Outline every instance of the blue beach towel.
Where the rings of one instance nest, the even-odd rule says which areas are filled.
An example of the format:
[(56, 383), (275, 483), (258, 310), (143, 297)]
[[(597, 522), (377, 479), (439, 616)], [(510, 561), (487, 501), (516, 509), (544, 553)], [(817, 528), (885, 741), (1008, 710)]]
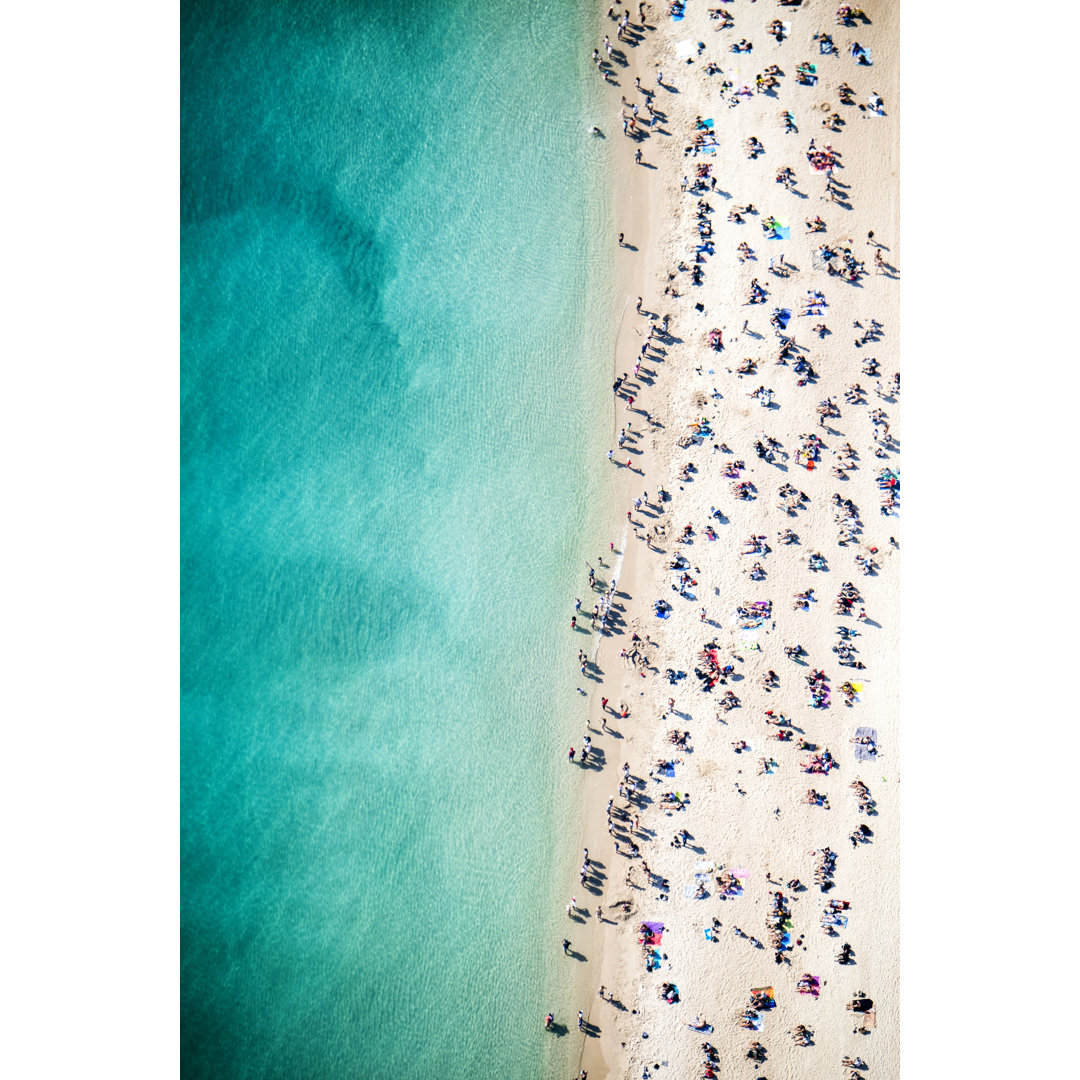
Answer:
[[(873, 761), (876, 757), (876, 753), (871, 753), (871, 748), (864, 744), (857, 742), (854, 746), (856, 759), (860, 761)], [(856, 730), (856, 737), (860, 738), (867, 737), (873, 740), (875, 745), (874, 749), (876, 750), (877, 736), (876, 729), (868, 727), (861, 727)]]

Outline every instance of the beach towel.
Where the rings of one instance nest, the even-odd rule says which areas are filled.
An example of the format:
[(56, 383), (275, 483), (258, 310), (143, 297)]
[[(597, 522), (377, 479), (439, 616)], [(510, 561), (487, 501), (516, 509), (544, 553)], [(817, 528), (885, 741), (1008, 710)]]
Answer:
[(716, 937), (714, 929), (711, 927), (707, 927), (704, 931), (705, 938), (709, 941), (715, 941)]
[(762, 1009), (773, 1009), (776, 1005), (775, 996), (773, 988), (771, 987), (751, 988), (751, 996), (764, 995), (768, 998), (768, 1002), (757, 1008)]
[(679, 59), (684, 59), (693, 55), (696, 51), (696, 44), (693, 40), (688, 39), (676, 44), (676, 54)]
[(790, 223), (789, 219), (776, 219), (777, 225), (770, 239), (790, 239)]
[(874, 743), (873, 748), (863, 743), (854, 743), (855, 758), (860, 761), (871, 761), (875, 759), (876, 755), (876, 746), (877, 738), (876, 729), (865, 727), (859, 727), (855, 734), (857, 738), (870, 738)]
[(674, 778), (675, 774), (673, 763), (665, 763), (658, 771), (659, 775), (670, 778)]
[(664, 923), (655, 921), (643, 921), (642, 924), (654, 933), (662, 933), (665, 928)]
[(663, 619), (667, 619), (671, 612), (664, 610), (666, 611), (656, 611), (656, 617)]
[(792, 315), (791, 309), (779, 309), (777, 313), (778, 320), (781, 325), (781, 329), (786, 329)]

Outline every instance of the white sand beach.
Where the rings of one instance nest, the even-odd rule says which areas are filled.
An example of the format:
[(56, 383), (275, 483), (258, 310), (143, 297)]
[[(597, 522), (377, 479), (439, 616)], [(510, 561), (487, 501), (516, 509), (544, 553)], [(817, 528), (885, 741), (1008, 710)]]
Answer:
[[(690, 0), (680, 21), (656, 5), (630, 13), (632, 46), (609, 35), (630, 66), (613, 63), (611, 137), (622, 142), (617, 201), (626, 295), (613, 371), (627, 377), (614, 402), (613, 461), (631, 519), (612, 526), (626, 529), (614, 603), (624, 623), (600, 640), (589, 736), (607, 766), (590, 784), (585, 846), (606, 874), (587, 918), (587, 964), (581, 1068), (590, 1076), (688, 1075), (712, 1053), (714, 1075), (896, 1075), (898, 1069), (899, 601), (900, 507), (898, 145), (898, 6), (880, 5), (842, 23), (834, 6), (728, 3), (713, 8)], [(656, 944), (641, 944), (645, 921), (664, 924)], [(773, 1007), (753, 1009), (751, 992), (768, 987)], [(708, 691), (698, 675), (731, 667)], [(840, 592), (856, 597), (846, 615), (836, 613)], [(617, 791), (626, 765), (631, 776), (629, 801)], [(764, 292), (760, 302), (747, 303), (754, 280)], [(852, 57), (853, 42), (866, 49), (868, 64)], [(689, 732), (685, 748), (671, 742), (671, 732)], [(807, 435), (821, 441), (810, 465)], [(772, 316), (790, 311), (782, 332)], [(604, 810), (614, 800), (613, 834)], [(807, 802), (811, 788), (828, 806)]]

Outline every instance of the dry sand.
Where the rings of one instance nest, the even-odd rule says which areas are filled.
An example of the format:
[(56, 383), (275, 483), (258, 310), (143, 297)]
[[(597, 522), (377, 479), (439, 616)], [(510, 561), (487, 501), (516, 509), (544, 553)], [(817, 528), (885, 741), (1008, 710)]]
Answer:
[[(614, 401), (614, 432), (629, 418), (638, 432), (634, 471), (618, 469), (627, 508), (646, 489), (653, 509), (636, 513), (615, 562), (623, 623), (594, 650), (604, 682), (592, 693), (590, 733), (606, 764), (590, 783), (584, 844), (606, 875), (588, 918), (572, 935), (588, 955), (581, 994), (592, 1037), (582, 1039), (581, 1065), (591, 1077), (698, 1076), (706, 1039), (720, 1052), (716, 1075), (846, 1077), (842, 1056), (862, 1057), (877, 1078), (898, 1073), (899, 573), (900, 516), (881, 516), (877, 475), (884, 466), (900, 471), (898, 401), (879, 397), (862, 364), (876, 356), (886, 388), (899, 368), (899, 273), (875, 273), (870, 229), (890, 266), (898, 268), (898, 12), (895, 3), (865, 8), (871, 22), (837, 26), (834, 4), (713, 3), (734, 16), (734, 28), (719, 31), (706, 0), (691, 0), (680, 23), (652, 4), (637, 47), (617, 44), (613, 21), (603, 25), (631, 65), (617, 70), (608, 135), (619, 142), (618, 219), (633, 250), (621, 251), (626, 294), (613, 369), (631, 372), (650, 322), (633, 311), (637, 294), (648, 312), (671, 315), (671, 339), (634, 396), (661, 427)], [(668, 898), (646, 883), (639, 861), (615, 853), (603, 814), (626, 762), (646, 798), (636, 839), (653, 872), (670, 880)], [(702, 287), (676, 273), (677, 300), (662, 291), (680, 261), (693, 265), (697, 197), (679, 189), (700, 163), (711, 163), (717, 190), (707, 192), (716, 253), (705, 261)], [(619, 95), (646, 111), (633, 77), (655, 90), (657, 69), (665, 74), (653, 104), (666, 116), (640, 144), (648, 167), (634, 164), (635, 143), (621, 134)], [(769, 737), (765, 709), (786, 715), (804, 738), (840, 762), (828, 775), (807, 775), (800, 767), (810, 753)], [(793, 311), (789, 328), (819, 377), (801, 388), (792, 367), (775, 364), (779, 344), (768, 318), (776, 306)], [(683, 895), (698, 862), (746, 872), (743, 895), (722, 900), (711, 873), (706, 900)], [(825, 175), (811, 170), (805, 155), (811, 139), (839, 150), (845, 206), (823, 198)], [(813, 252), (824, 241), (850, 249), (867, 267), (858, 286), (826, 273)], [(738, 678), (706, 694), (694, 674), (698, 651), (713, 640)], [(791, 949), (777, 965), (765, 921), (777, 890), (791, 909)], [(755, 93), (732, 108), (720, 82), (749, 83), (771, 63), (784, 72), (775, 93)], [(773, 987), (776, 1003), (757, 1034), (739, 1026), (752, 987)], [(664, 922), (660, 969), (647, 973), (636, 930), (643, 919)], [(747, 640), (732, 620), (737, 604), (771, 599), (773, 617)], [(862, 527), (855, 542), (839, 545), (833, 492), (855, 501)], [(634, 631), (656, 642), (645, 679), (619, 655)], [(834, 649), (837, 625), (852, 626), (863, 672), (839, 665)], [(833, 614), (841, 583), (854, 582), (871, 622)], [(697, 116), (715, 120), (716, 153), (686, 157)], [(695, 601), (673, 593), (668, 561), (681, 552), (691, 563)], [(739, 501), (721, 469), (741, 459), (758, 498)], [(795, 463), (795, 451), (807, 432), (820, 434), (825, 447), (813, 472)], [(811, 708), (805, 674), (823, 668), (832, 690), (829, 708)], [(863, 105), (872, 91), (883, 96), (886, 116), (840, 104), (836, 89), (845, 80)], [(857, 762), (851, 738), (860, 726), (877, 730), (878, 759)], [(834, 886), (825, 893), (814, 883), (816, 851), (836, 852)], [(848, 925), (829, 937), (820, 922), (831, 899), (849, 902)], [(860, 457), (845, 481), (831, 475), (835, 451), (849, 441)], [(853, 1031), (862, 1021), (846, 1007), (858, 991), (875, 1002), (868, 1035)], [(870, 412), (883, 408), (894, 443), (878, 458)], [(778, 506), (777, 490), (787, 482), (810, 498), (793, 517)], [(600, 727), (600, 696), (631, 707), (629, 719), (608, 718), (613, 735)], [(767, 214), (790, 220), (790, 240), (765, 240), (760, 222)], [(783, 444), (775, 465), (757, 459), (752, 444), (763, 432)], [(868, 785), (878, 813), (861, 814), (849, 784), (858, 777)], [(808, 289), (821, 289), (829, 305), (822, 317), (800, 316)], [(705, 416), (715, 435), (685, 449), (676, 444)], [(671, 789), (691, 795), (687, 810), (664, 810), (659, 795)], [(817, 65), (817, 86), (798, 85), (794, 68), (805, 60)], [(771, 549), (764, 557), (740, 554), (750, 535), (764, 535)], [(727, 221), (729, 208), (752, 203), (760, 212), (741, 225)], [(692, 752), (677, 751), (666, 739), (671, 728), (690, 731)], [(872, 318), (883, 324), (881, 340), (856, 347), (855, 342)], [(659, 524), (668, 527), (656, 553), (636, 535)], [(816, 407), (831, 396), (842, 414), (819, 427)], [(744, 306), (752, 277), (769, 290), (766, 303)], [(654, 762), (674, 758), (676, 779), (652, 780)], [(818, 599), (807, 611), (793, 610), (792, 595), (811, 587)], [(813, 1030), (813, 1046), (799, 1047), (788, 1033), (798, 1023)], [(706, 45), (691, 65), (676, 56), (679, 42)], [(817, 998), (795, 991), (804, 972), (821, 980)], [(848, 53), (852, 40), (871, 50), (873, 66), (859, 65)], [(775, 407), (764, 409), (748, 394), (761, 385), (773, 389)], [(847, 405), (843, 391), (854, 382), (866, 389), (866, 404)], [(848, 679), (864, 685), (850, 708), (837, 688)], [(764, 1044), (768, 1061), (757, 1065), (744, 1057), (752, 1039)], [(821, 56), (813, 34), (831, 34), (839, 55)], [(765, 32), (776, 17), (791, 25), (781, 45)], [(774, 181), (785, 164), (796, 172), (796, 194)], [(804, 803), (809, 787), (828, 796), (830, 810)], [(834, 959), (843, 941), (854, 949), (854, 965), (841, 966)], [(705, 336), (714, 327), (723, 330), (724, 351), (710, 350)], [(782, 279), (767, 270), (782, 253), (793, 270)], [(877, 572), (866, 577), (854, 561), (858, 553), (876, 560)], [(874, 833), (854, 848), (848, 834), (865, 822)], [(664, 981), (678, 985), (680, 1003), (659, 1000)], [(765, 153), (749, 161), (743, 143), (754, 134)], [(807, 555), (820, 550), (829, 570), (811, 573)], [(745, 239), (758, 257), (741, 265), (735, 248)], [(779, 687), (767, 692), (758, 680), (770, 668), (779, 675)], [(685, 827), (694, 849), (671, 847), (672, 836)], [(810, 235), (803, 222), (819, 214), (828, 232)], [(667, 621), (652, 614), (658, 597), (674, 605)], [(757, 358), (757, 374), (739, 376), (734, 370), (747, 358)], [(698, 1014), (715, 1027), (710, 1035), (687, 1028)], [(834, 111), (847, 122), (835, 133), (821, 124)], [(718, 705), (729, 688), (741, 702), (727, 713)], [(674, 542), (687, 522), (696, 530), (691, 545)], [(784, 133), (783, 110), (792, 111), (799, 133)], [(750, 55), (728, 51), (742, 37), (754, 43)], [(668, 667), (688, 674), (673, 687), (662, 675)], [(800, 663), (786, 658), (783, 645), (804, 647)], [(772, 775), (758, 775), (763, 756), (779, 763)], [(746, 572), (759, 561), (767, 579), (753, 582)], [(677, 475), (688, 461), (699, 470), (685, 483)], [(713, 943), (703, 936), (715, 917), (722, 923)], [(735, 925), (764, 944), (761, 950), (733, 932)], [(798, 545), (777, 541), (787, 527), (799, 535)], [(659, 509), (655, 493), (661, 484), (673, 497)], [(832, 332), (821, 341), (810, 329), (823, 321)], [(600, 984), (613, 993), (618, 1005), (597, 998)], [(796, 877), (807, 887), (794, 893), (785, 883)], [(632, 864), (638, 888), (623, 883)], [(719, 539), (703, 535), (711, 519)], [(711, 60), (724, 74), (706, 75)], [(753, 748), (736, 754), (736, 739)]]

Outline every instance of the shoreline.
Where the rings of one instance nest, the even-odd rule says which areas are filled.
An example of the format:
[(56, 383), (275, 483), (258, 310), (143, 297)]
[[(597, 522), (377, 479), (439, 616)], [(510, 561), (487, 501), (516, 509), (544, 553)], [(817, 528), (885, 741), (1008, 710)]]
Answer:
[[(883, 404), (895, 434), (898, 405), (868, 397), (861, 410), (842, 405), (836, 431), (857, 445), (862, 459), (844, 484), (863, 511), (858, 550), (880, 565), (873, 577), (862, 577), (831, 539), (827, 494), (840, 485), (822, 468), (811, 474), (791, 462), (799, 433), (815, 429), (814, 404), (859, 380), (869, 388), (859, 352), (810, 339), (802, 324), (791, 328), (822, 377), (818, 385), (793, 390), (791, 373), (765, 360), (748, 381), (776, 387), (780, 410), (759, 411), (733, 367), (771, 347), (764, 315), (779, 300), (793, 301), (809, 285), (826, 291), (830, 329), (839, 338), (849, 312), (885, 321), (885, 338), (873, 344), (885, 377), (897, 370), (898, 284), (868, 266), (858, 291), (811, 269), (815, 236), (804, 235), (800, 215), (826, 217), (834, 244), (877, 230), (895, 267), (898, 260), (897, 159), (898, 129), (897, 12), (870, 12), (874, 22), (852, 31), (835, 27), (833, 11), (732, 6), (736, 29), (720, 33), (703, 6), (691, 5), (681, 23), (649, 4), (644, 37), (619, 73), (605, 130), (616, 144), (613, 189), (618, 227), (637, 250), (620, 251), (613, 377), (632, 368), (643, 335), (633, 301), (642, 295), (645, 310), (670, 315), (672, 340), (636, 402), (662, 423), (638, 440), (637, 473), (620, 468), (613, 481), (625, 506), (646, 489), (653, 509), (635, 522), (669, 524), (663, 552), (649, 551), (624, 520), (612, 524), (624, 626), (591, 644), (602, 680), (589, 693), (587, 732), (604, 755), (602, 772), (583, 788), (584, 823), (579, 839), (606, 877), (573, 935), (591, 961), (575, 972), (575, 993), (594, 1037), (582, 1039), (579, 1067), (592, 1077), (637, 1076), (660, 1060), (689, 1068), (700, 1059), (700, 1037), (682, 1027), (698, 1013), (708, 1017), (721, 1064), (736, 1069), (749, 1035), (734, 1021), (751, 985), (775, 985), (779, 1020), (809, 1022), (794, 984), (803, 967), (823, 980), (815, 1006), (818, 1049), (799, 1048), (767, 1023), (769, 1068), (823, 1068), (825, 1049), (852, 1043), (878, 1072), (898, 1069), (896, 909), (898, 898), (896, 802), (882, 806), (898, 783), (896, 550), (884, 538), (901, 534), (898, 519), (890, 514), (887, 531), (872, 519), (876, 465), (899, 469), (897, 453), (875, 462), (866, 413)], [(739, 939), (702, 946), (702, 918), (743, 919), (762, 939), (770, 885), (782, 888), (801, 936), (818, 908), (815, 889), (788, 896), (781, 882), (814, 876), (805, 852), (826, 843), (839, 855), (835, 895), (878, 911), (874, 932), (848, 933), (858, 956), (853, 968), (835, 965), (820, 932), (800, 939), (800, 956), (763, 968)], [(628, 864), (642, 886), (640, 860), (614, 854), (603, 811), (627, 764), (648, 800), (662, 790), (648, 775), (653, 761), (674, 754), (665, 733), (672, 725), (691, 732), (692, 753), (678, 753), (676, 790), (690, 791), (692, 808), (676, 817), (652, 801), (642, 806), (636, 842), (654, 870), (671, 880), (670, 893), (623, 884)], [(867, 674), (838, 666), (829, 651), (836, 618), (819, 607), (810, 627), (798, 626), (788, 608), (792, 589), (816, 586), (821, 576), (806, 572), (809, 543), (831, 552), (823, 593), (849, 579), (861, 588), (877, 625), (858, 639)], [(679, 177), (702, 161), (713, 163), (718, 191), (710, 191), (714, 248), (700, 289), (676, 273), (679, 299), (663, 297), (664, 282), (691, 245), (694, 199), (679, 190)], [(695, 835), (696, 861), (748, 868), (751, 883), (739, 899), (694, 901), (681, 895), (689, 855), (670, 847), (668, 833), (682, 824)], [(673, 540), (686, 521), (694, 523), (696, 543), (682, 550), (702, 581), (708, 631), (682, 600), (665, 623), (652, 617), (650, 599), (671, 593), (661, 564), (681, 549)], [(853, 853), (837, 823), (825, 829), (798, 800), (809, 782), (828, 792), (836, 822), (859, 824), (846, 785), (860, 774), (879, 806), (872, 843)], [(707, 637), (746, 672), (731, 688), (742, 700), (733, 714), (716, 708), (724, 687), (705, 695), (691, 674), (674, 689), (658, 675), (667, 667), (685, 671)], [(800, 775), (793, 746), (766, 742), (761, 710), (774, 704), (841, 761), (837, 777)], [(758, 72), (774, 61), (785, 71), (778, 96), (729, 107), (701, 69), (708, 61)], [(815, 136), (845, 154), (840, 181), (859, 190), (837, 231), (837, 211), (811, 194), (822, 182), (799, 160), (807, 140)], [(654, 169), (634, 164), (632, 143), (619, 128), (620, 97), (643, 104), (632, 79), (651, 89), (659, 66), (666, 76), (654, 99), (668, 120), (639, 145)], [(879, 690), (847, 710), (838, 696), (820, 718), (796, 704), (801, 674), (821, 667), (835, 687), (856, 673)], [(789, 210), (791, 237), (774, 249), (799, 268), (778, 281), (766, 272), (762, 255), (774, 255), (752, 217), (741, 229), (724, 220), (730, 205), (749, 202), (765, 213)], [(888, 111), (872, 130), (853, 117), (836, 135), (821, 127), (822, 103), (835, 110), (839, 77), (861, 93), (881, 91)], [(815, 57), (809, 43), (814, 33), (831, 33), (840, 49), (851, 34), (873, 51), (874, 67), (861, 68), (845, 55), (824, 59), (821, 90), (796, 85), (794, 64)], [(755, 650), (741, 655), (727, 613), (759, 591), (772, 599), (772, 624)], [(769, 149), (783, 143), (777, 123), (761, 119), (786, 107), (796, 113), (800, 131), (760, 166), (742, 159), (742, 139), (757, 132)], [(873, 1036), (842, 1035), (850, 1015), (839, 998), (852, 980), (875, 997)], [(761, 495), (745, 505), (728, 497), (721, 442), (748, 464)], [(747, 527), (769, 534), (768, 582), (746, 582), (740, 543)], [(635, 928), (642, 918), (665, 920), (662, 970), (643, 974)], [(851, 760), (848, 730), (871, 724), (888, 754), (861, 767)], [(697, 115), (714, 117), (718, 148), (711, 157), (682, 158)], [(653, 670), (642, 679), (619, 657), (634, 632), (654, 639)], [(790, 519), (772, 506), (772, 489), (785, 481), (810, 494), (810, 512)], [(782, 472), (755, 460), (751, 443), (762, 428), (778, 435), (788, 455)], [(683, 450), (674, 444), (702, 414), (712, 423), (714, 443)], [(706, 43), (705, 55), (692, 66), (676, 59), (673, 46), (682, 38)], [(798, 668), (778, 649), (790, 625), (809, 655)], [(607, 715), (617, 736), (602, 730), (600, 697), (631, 706), (626, 721)], [(776, 776), (739, 778), (762, 752), (780, 760)], [(772, 172), (785, 163), (794, 167), (802, 201), (772, 182)], [(747, 308), (741, 301), (751, 275), (767, 283), (768, 303)], [(680, 1004), (658, 1002), (652, 985), (662, 977), (680, 985)], [(712, 503), (726, 514), (714, 545), (701, 536)], [(792, 25), (781, 50), (762, 30), (776, 17)], [(744, 33), (756, 49), (745, 62), (725, 50)], [(806, 535), (796, 552), (776, 541), (777, 526)], [(612, 442), (626, 419), (644, 422), (615, 398)], [(752, 244), (758, 261), (742, 265), (731, 254), (740, 239)], [(766, 693), (756, 685), (765, 668), (778, 672), (783, 687)], [(723, 352), (702, 347), (706, 329), (723, 330)], [(698, 465), (691, 482), (680, 485), (676, 473), (688, 457)], [(752, 743), (753, 757), (732, 754), (732, 735)], [(779, 811), (769, 823), (754, 809), (765, 799)], [(623, 1008), (599, 1000), (600, 985), (612, 992)], [(655, 494), (662, 483), (673, 501), (658, 507)], [(616, 28), (600, 11), (600, 37)], [(672, 693), (678, 705), (671, 718), (662, 716)], [(754, 319), (753, 336), (742, 335), (743, 317)], [(605, 922), (597, 927), (595, 903), (605, 909)], [(620, 899), (632, 906), (614, 916)]]

